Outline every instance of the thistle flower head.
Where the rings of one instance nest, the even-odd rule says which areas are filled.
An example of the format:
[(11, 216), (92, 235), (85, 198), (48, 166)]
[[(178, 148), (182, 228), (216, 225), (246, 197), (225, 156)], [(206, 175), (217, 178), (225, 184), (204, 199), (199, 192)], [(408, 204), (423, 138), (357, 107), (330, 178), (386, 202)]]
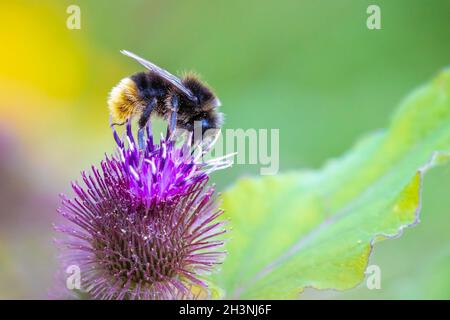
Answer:
[(221, 249), (223, 242), (219, 236), (225, 232), (224, 221), (216, 221), (222, 212), (217, 207), (213, 187), (207, 185), (210, 171), (230, 165), (226, 159), (198, 164), (187, 139), (179, 144), (167, 134), (158, 144), (154, 144), (151, 129), (147, 126), (145, 146), (141, 151), (134, 139), (131, 124), (127, 123), (125, 134), (121, 139), (114, 129), (114, 137), (118, 146), (116, 155), (106, 158), (98, 169), (93, 166), (91, 173), (81, 172), (83, 184), (73, 183), (72, 187), (75, 195), (72, 199), (62, 195), (62, 204), (59, 211), (68, 223), (54, 227), (65, 235), (56, 240), (61, 249), (61, 259), (64, 270), (69, 266), (77, 266), (81, 272), (80, 290), (95, 299), (162, 299), (195, 298), (192, 287), (208, 287), (203, 277), (222, 261), (225, 253)]

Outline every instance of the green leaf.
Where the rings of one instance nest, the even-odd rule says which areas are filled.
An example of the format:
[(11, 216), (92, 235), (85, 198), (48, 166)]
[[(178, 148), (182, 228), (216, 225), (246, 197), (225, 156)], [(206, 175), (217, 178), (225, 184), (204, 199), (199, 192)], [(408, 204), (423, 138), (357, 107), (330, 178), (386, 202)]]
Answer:
[(294, 298), (306, 287), (322, 289), (331, 288), (342, 290), (352, 288), (364, 280), (365, 272), (374, 243), (381, 240), (400, 236), (404, 228), (413, 226), (418, 222), (421, 203), (421, 191), (424, 173), (435, 165), (446, 163), (450, 158), (450, 69), (441, 73), (430, 83), (417, 90), (404, 101), (394, 116), (388, 129), (376, 132), (365, 137), (351, 150), (341, 158), (330, 161), (319, 171), (299, 171), (275, 176), (243, 179), (223, 194), (223, 206), (233, 228), (227, 246), (228, 254), (221, 271), (214, 280), (225, 289), (227, 298), (273, 299)]

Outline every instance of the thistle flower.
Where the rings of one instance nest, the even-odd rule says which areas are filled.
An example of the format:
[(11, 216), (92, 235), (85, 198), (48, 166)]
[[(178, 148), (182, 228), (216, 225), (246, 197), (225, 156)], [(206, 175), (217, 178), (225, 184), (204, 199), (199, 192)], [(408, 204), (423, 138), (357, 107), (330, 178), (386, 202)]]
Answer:
[(58, 211), (69, 223), (54, 227), (66, 236), (56, 241), (61, 249), (62, 269), (74, 265), (80, 268), (81, 290), (91, 299), (162, 299), (197, 298), (198, 288), (208, 288), (204, 276), (212, 271), (223, 260), (225, 253), (222, 249), (223, 241), (220, 236), (226, 232), (224, 227), (225, 221), (216, 221), (222, 212), (217, 206), (213, 187), (207, 185), (210, 172), (231, 165), (226, 157), (205, 163), (197, 163), (198, 159), (204, 152), (195, 157), (186, 138), (180, 145), (167, 133), (166, 137), (161, 137), (159, 144), (154, 144), (151, 128), (147, 126), (145, 146), (141, 151), (135, 141), (129, 121), (122, 139), (113, 128), (114, 137), (118, 146), (116, 155), (102, 161), (100, 170), (93, 166), (90, 174), (82, 172), (83, 186), (76, 182), (71, 184), (76, 197), (70, 199), (62, 194), (62, 205)]

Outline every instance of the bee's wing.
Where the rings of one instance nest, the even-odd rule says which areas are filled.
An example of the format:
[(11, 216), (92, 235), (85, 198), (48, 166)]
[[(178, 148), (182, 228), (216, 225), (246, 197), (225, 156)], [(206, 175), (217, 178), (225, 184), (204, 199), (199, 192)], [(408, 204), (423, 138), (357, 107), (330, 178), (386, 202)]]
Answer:
[(133, 53), (126, 50), (121, 50), (121, 53), (134, 59), (148, 69), (158, 74), (175, 86), (177, 88), (191, 100), (195, 100), (195, 96), (193, 94), (189, 89), (185, 87), (179, 78), (171, 74), (167, 71), (148, 61), (140, 57)]

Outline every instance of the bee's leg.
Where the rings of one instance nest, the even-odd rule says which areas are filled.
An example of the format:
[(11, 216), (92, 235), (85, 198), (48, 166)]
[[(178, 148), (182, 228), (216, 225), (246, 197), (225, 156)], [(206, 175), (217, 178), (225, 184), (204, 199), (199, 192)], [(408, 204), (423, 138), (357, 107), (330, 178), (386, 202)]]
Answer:
[(144, 149), (144, 140), (145, 128), (150, 118), (152, 112), (155, 107), (157, 102), (156, 98), (153, 98), (143, 111), (138, 121), (138, 127), (139, 125), (138, 134), (138, 141), (139, 147), (140, 149)]
[(169, 129), (171, 133), (173, 133), (176, 127), (177, 113), (179, 105), (179, 99), (177, 94), (173, 93), (171, 97), (171, 100), (172, 112), (170, 116)]
[(126, 121), (118, 123), (117, 122), (109, 124), (111, 125), (111, 127), (117, 126), (121, 126), (126, 124)]
[(112, 128), (114, 128), (116, 126), (121, 126), (127, 123), (126, 122), (126, 121), (120, 123), (114, 122), (113, 123), (113, 118), (111, 114), (109, 118), (110, 126)]

